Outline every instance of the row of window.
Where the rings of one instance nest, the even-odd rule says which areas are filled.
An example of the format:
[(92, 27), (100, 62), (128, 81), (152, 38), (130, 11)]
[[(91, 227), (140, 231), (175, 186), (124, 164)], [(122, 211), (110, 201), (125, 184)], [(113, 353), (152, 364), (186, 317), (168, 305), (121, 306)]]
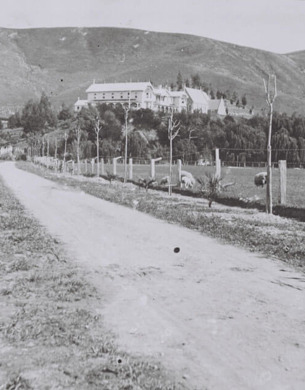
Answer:
[[(113, 100), (115, 97), (118, 98), (118, 94), (121, 99), (127, 98), (138, 98), (137, 92), (133, 94), (129, 92), (124, 94), (123, 92), (115, 94), (114, 92), (111, 93), (105, 94), (107, 93), (102, 93), (102, 99), (110, 98), (110, 96)], [(95, 101), (97, 99), (97, 95), (95, 92), (94, 97)], [(150, 94), (147, 94), (147, 97), (150, 97)]]

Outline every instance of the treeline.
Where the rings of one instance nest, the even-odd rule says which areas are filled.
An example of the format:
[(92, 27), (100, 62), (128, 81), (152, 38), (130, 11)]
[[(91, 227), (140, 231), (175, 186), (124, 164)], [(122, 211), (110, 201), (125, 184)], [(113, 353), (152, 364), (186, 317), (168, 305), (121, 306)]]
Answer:
[[(77, 115), (64, 105), (59, 113), (53, 110), (47, 97), (44, 94), (38, 102), (29, 101), (21, 112), (10, 118), (10, 127), (22, 126), (29, 143), (33, 150), (39, 154), (47, 152), (44, 146), (48, 137), (49, 154), (54, 155), (56, 147), (57, 156), (62, 156), (66, 146), (66, 151), (72, 158), (76, 158), (77, 140), (77, 129), (80, 129), (79, 148), (81, 158), (92, 158), (96, 156), (96, 126), (98, 120), (101, 128), (99, 134), (100, 156), (109, 159), (113, 157), (124, 155), (126, 122), (124, 108), (120, 105), (102, 104), (95, 107), (83, 108)], [(229, 117), (217, 118), (208, 114), (183, 112), (175, 114), (175, 120), (179, 121), (180, 127), (179, 135), (175, 139), (173, 143), (173, 153), (174, 159), (180, 158), (185, 163), (193, 163), (201, 159), (211, 161), (214, 149), (219, 147), (221, 160), (233, 163), (257, 162), (266, 161), (266, 147), (269, 122), (268, 117), (254, 116), (249, 119)], [(148, 109), (141, 109), (136, 111), (130, 110), (127, 117), (128, 155), (134, 158), (146, 160), (152, 158), (161, 157), (165, 160), (169, 158), (168, 117), (165, 113), (152, 111)], [(291, 115), (275, 113), (273, 117), (272, 156), (273, 163), (283, 159), (296, 166), (305, 166), (305, 118), (296, 114)]]

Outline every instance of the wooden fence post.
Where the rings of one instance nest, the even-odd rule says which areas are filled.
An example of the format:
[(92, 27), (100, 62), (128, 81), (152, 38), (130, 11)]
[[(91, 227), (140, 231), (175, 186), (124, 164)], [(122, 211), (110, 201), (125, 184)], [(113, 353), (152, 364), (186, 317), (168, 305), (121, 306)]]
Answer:
[(131, 158), (129, 158), (129, 180), (132, 180), (133, 178), (133, 159)]
[(113, 158), (113, 175), (116, 176), (117, 174), (117, 160), (121, 159), (123, 157), (121, 156), (119, 157), (117, 157)]
[(88, 172), (87, 158), (86, 160), (85, 158), (85, 174), (89, 173)]
[(101, 158), (101, 175), (105, 175), (105, 171), (104, 160), (105, 159)]
[(215, 176), (219, 178), (221, 177), (221, 162), (219, 158), (219, 149), (217, 149), (219, 148), (215, 149), (215, 155), (216, 167), (216, 171)]
[(178, 172), (178, 179), (180, 183), (181, 181), (181, 176), (182, 164), (182, 160), (180, 159), (177, 160)]
[(279, 163), (279, 174), (280, 172), (279, 178), (280, 184), (279, 203), (282, 204), (286, 204), (286, 193), (287, 175), (287, 167), (286, 160), (280, 160)]
[(150, 177), (153, 179), (155, 179), (155, 162), (158, 161), (162, 160), (162, 159), (160, 156), (159, 158), (151, 159), (150, 170)]
[(91, 161), (91, 173), (94, 174), (94, 169), (95, 161), (94, 157)]

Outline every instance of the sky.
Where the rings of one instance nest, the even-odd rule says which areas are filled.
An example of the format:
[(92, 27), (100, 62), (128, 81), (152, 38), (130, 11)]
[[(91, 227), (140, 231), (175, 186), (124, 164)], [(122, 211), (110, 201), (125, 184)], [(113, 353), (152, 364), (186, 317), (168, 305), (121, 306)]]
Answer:
[(0, 27), (13, 28), (56, 27), (114, 27), (135, 28), (152, 31), (192, 34), (241, 45), (279, 53), (286, 53), (305, 49), (305, 0), (0, 0)]

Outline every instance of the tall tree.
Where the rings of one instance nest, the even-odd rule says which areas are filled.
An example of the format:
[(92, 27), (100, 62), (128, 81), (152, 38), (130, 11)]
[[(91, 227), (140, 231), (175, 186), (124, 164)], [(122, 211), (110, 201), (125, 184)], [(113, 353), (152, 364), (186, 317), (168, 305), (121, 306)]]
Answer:
[(177, 84), (177, 90), (180, 91), (183, 89), (183, 79), (181, 74), (179, 70), (177, 77), (176, 86)]

